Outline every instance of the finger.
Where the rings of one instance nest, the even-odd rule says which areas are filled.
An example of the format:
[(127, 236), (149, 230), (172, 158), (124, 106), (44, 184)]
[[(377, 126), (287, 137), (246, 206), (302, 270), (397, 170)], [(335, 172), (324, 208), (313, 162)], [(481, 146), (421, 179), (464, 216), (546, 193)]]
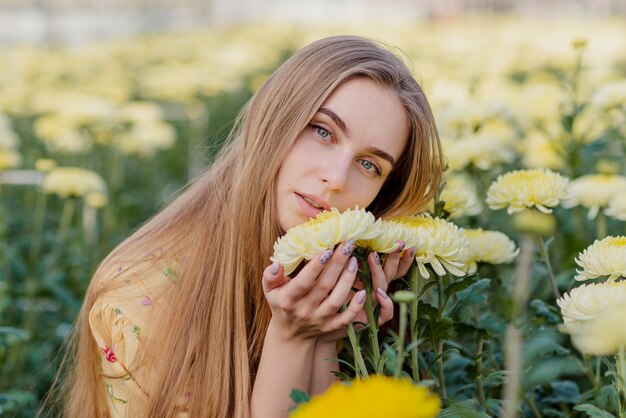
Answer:
[(263, 273), (262, 284), (263, 289), (265, 293), (269, 292), (273, 290), (282, 286), (288, 279), (288, 277), (284, 276), (284, 268), (279, 262), (275, 262), (266, 268)]
[(338, 314), (331, 320), (329, 326), (329, 331), (343, 328), (349, 325), (358, 315), (362, 310), (365, 302), (366, 296), (365, 290), (362, 290), (354, 294), (347, 308), (342, 312)]
[(334, 315), (341, 307), (345, 302), (354, 284), (358, 267), (358, 262), (355, 256), (350, 258), (346, 267), (340, 276), (334, 288), (330, 294), (319, 306), (319, 315), (323, 317), (328, 317)]
[(388, 254), (385, 260), (383, 268), (386, 277), (389, 278), (388, 281), (395, 277), (397, 271), (401, 253), (404, 249), (405, 245), (404, 241), (400, 240), (398, 249), (392, 253)]
[(378, 325), (381, 325), (390, 320), (393, 316), (394, 308), (393, 303), (389, 297), (386, 293), (382, 288), (378, 288), (376, 293), (376, 297), (381, 306), (380, 314), (378, 321)]
[(414, 246), (408, 250), (404, 252), (400, 258), (396, 274), (392, 278), (392, 280), (402, 277), (406, 275), (414, 260), (416, 250)]
[(368, 264), (370, 268), (371, 277), (372, 281), (372, 288), (375, 289), (380, 287), (386, 291), (388, 284), (386, 276), (381, 264), (380, 258), (377, 252), (373, 251), (368, 255)]
[(295, 277), (285, 286), (286, 292), (284, 296), (286, 302), (293, 302), (300, 299), (310, 291), (315, 284), (316, 280), (330, 259), (333, 253), (332, 248), (318, 254), (308, 263), (301, 270), (296, 277)]
[(355, 240), (349, 240), (342, 243), (332, 255), (332, 256), (323, 270), (320, 275), (315, 286), (307, 296), (308, 302), (317, 306), (325, 299), (334, 288), (340, 276), (345, 270), (348, 267), (347, 264), (355, 247)]

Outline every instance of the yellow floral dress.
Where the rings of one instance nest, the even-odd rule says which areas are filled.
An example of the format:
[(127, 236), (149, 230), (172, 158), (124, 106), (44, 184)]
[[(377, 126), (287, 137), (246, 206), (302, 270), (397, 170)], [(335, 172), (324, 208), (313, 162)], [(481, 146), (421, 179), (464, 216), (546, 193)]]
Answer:
[[(92, 334), (98, 346), (101, 363), (101, 374), (102, 384), (108, 395), (110, 414), (112, 418), (129, 418), (128, 408), (132, 404), (138, 403), (147, 405), (149, 397), (144, 388), (150, 372), (150, 363), (142, 360), (142, 330), (155, 326), (154, 319), (166, 300), (168, 290), (178, 282), (181, 258), (170, 256), (162, 249), (156, 249), (137, 261), (120, 263), (107, 272), (102, 272), (93, 280), (111, 281), (112, 290), (107, 291), (96, 300), (89, 314), (89, 322)], [(185, 388), (180, 388), (177, 418), (187, 417), (187, 405), (191, 395)]]

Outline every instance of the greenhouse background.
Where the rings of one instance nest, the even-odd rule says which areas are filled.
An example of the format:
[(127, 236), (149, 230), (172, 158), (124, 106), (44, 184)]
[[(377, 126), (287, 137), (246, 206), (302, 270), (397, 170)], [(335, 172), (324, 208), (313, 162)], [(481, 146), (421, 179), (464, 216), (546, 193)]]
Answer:
[[(463, 230), (475, 250), (465, 253), (463, 275), (441, 274), (431, 263), (425, 266), (433, 281), (420, 289), (413, 328), (421, 330), (419, 343), (408, 344), (403, 374), (428, 386), (442, 401), (441, 417), (616, 417), (626, 417), (626, 329), (619, 319), (626, 310), (626, 223), (626, 2), (622, 0), (388, 0), (293, 1), (285, 0), (142, 0), (0, 0), (0, 416), (32, 417), (54, 381), (66, 341), (93, 272), (104, 256), (154, 213), (170, 202), (187, 182), (205, 169), (224, 141), (240, 109), (277, 66), (299, 48), (324, 36), (347, 33), (366, 36), (394, 46), (422, 85), (435, 114), (448, 165), (445, 185), (431, 208), (432, 214)], [(366, 366), (392, 376), (400, 358), (396, 333), (380, 335), (383, 367)], [(505, 190), (509, 194), (533, 189), (534, 208), (505, 200)], [(344, 362), (354, 362), (354, 350), (346, 343)]]

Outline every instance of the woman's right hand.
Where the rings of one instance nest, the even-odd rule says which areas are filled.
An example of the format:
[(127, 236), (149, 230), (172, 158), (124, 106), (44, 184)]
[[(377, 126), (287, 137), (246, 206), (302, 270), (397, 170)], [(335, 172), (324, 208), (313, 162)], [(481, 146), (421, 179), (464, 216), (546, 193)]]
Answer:
[(265, 269), (262, 282), (264, 293), (272, 312), (270, 327), (285, 340), (302, 340), (313, 339), (320, 335), (343, 329), (356, 318), (363, 308), (366, 294), (364, 290), (354, 294), (347, 308), (343, 312), (338, 312), (346, 300), (355, 281), (358, 265), (356, 258), (351, 255), (354, 248), (354, 241), (350, 240), (339, 245), (335, 251), (329, 249), (319, 254), (306, 264), (294, 278), (284, 276), (284, 268), (276, 262)]

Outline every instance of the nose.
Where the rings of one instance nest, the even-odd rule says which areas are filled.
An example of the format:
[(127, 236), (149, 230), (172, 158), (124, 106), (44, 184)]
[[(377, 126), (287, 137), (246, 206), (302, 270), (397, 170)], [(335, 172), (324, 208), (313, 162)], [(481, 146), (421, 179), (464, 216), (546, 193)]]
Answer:
[(322, 182), (329, 188), (336, 192), (343, 191), (345, 188), (348, 180), (350, 165), (351, 167), (351, 157), (337, 155), (332, 158), (327, 158), (325, 162), (321, 165), (319, 174)]

